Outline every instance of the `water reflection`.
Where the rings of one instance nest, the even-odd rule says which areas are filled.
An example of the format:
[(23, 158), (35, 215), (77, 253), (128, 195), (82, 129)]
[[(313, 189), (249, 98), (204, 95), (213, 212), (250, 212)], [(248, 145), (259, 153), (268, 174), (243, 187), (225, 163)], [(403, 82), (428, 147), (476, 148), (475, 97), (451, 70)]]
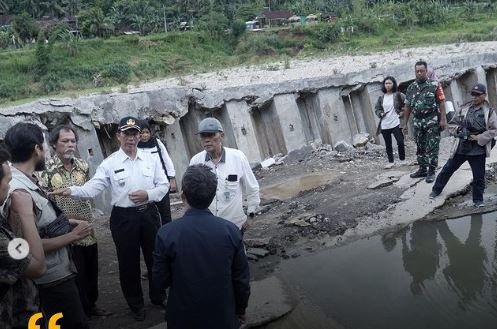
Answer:
[(359, 241), (342, 247), (283, 262), (281, 266), (282, 276), (301, 288), (309, 299), (329, 316), (337, 320), (346, 328), (363, 329), (446, 329), (497, 329), (497, 236), (496, 213), (461, 218), (444, 222), (423, 222), (415, 223), (400, 231)]
[(434, 279), (435, 274), (439, 266), (439, 258), (441, 250), (441, 245), (437, 240), (437, 228), (433, 225), (427, 225), (424, 223), (414, 223), (410, 231), (410, 247), (407, 242), (407, 229), (401, 237), (402, 243), (402, 255), (404, 270), (411, 275), (412, 279), (410, 286), (410, 290), (413, 294), (417, 295), (421, 294), (424, 287), (424, 281), (430, 279)]
[(451, 231), (446, 221), (437, 223), (438, 231), (445, 244), (449, 263), (443, 270), (444, 276), (450, 287), (460, 299), (459, 307), (464, 309), (476, 300), (481, 294), (486, 276), (485, 271), (485, 263), (487, 260), (486, 252), (481, 243), (482, 218), (482, 214), (472, 215), (469, 235), (464, 243)]

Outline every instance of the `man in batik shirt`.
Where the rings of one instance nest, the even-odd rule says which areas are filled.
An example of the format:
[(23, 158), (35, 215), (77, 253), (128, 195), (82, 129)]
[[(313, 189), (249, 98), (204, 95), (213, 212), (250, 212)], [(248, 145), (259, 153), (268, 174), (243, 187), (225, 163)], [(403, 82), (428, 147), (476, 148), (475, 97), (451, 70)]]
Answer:
[[(81, 186), (89, 180), (89, 166), (86, 161), (75, 156), (78, 139), (77, 135), (73, 128), (69, 126), (58, 126), (51, 132), (49, 140), (51, 146), (55, 149), (55, 153), (52, 159), (47, 162), (47, 169), (41, 173), (40, 185), (49, 192), (58, 189), (76, 185)], [(91, 235), (81, 240), (74, 243), (71, 249), (73, 260), (78, 271), (78, 275), (77, 280), (82, 304), (85, 311), (88, 316), (104, 316), (112, 314), (96, 306), (98, 297), (98, 256), (97, 241), (94, 234)], [(92, 220), (92, 212), (91, 205), (89, 200), (74, 200), (70, 198), (61, 196), (55, 196), (55, 201), (57, 205), (68, 217), (91, 222)]]

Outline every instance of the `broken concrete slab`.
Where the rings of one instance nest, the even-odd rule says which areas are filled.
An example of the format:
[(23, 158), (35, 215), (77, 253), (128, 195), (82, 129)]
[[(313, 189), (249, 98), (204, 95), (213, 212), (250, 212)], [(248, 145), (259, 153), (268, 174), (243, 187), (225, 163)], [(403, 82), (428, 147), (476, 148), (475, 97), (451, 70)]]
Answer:
[(313, 150), (315, 150), (311, 145), (307, 145), (299, 149), (289, 152), (285, 159), (286, 162), (298, 162), (302, 161), (315, 151)]
[(385, 187), (393, 184), (394, 182), (394, 180), (387, 178), (383, 178), (383, 179), (376, 181), (368, 186), (367, 188), (370, 189), (377, 189)]
[(261, 163), (262, 168), (266, 169), (274, 165), (275, 165), (276, 161), (274, 158), (270, 158), (263, 160)]
[(355, 135), (354, 134), (352, 141), (352, 145), (355, 147), (360, 147), (365, 146), (369, 141), (369, 137), (370, 139), (369, 133), (360, 133)]
[(244, 239), (244, 243), (249, 247), (253, 248), (260, 247), (265, 247), (269, 244), (270, 240), (269, 236), (268, 238), (246, 238)]
[(378, 180), (385, 179), (391, 179), (395, 178), (398, 180), (403, 176), (407, 174), (407, 172), (401, 171), (389, 171), (376, 176), (377, 181)]
[(269, 251), (265, 249), (261, 248), (250, 248), (247, 250), (247, 254), (251, 254), (261, 258), (267, 256), (269, 253)]
[(343, 141), (338, 141), (334, 146), (335, 151), (343, 153), (354, 150), (354, 147), (345, 141), (341, 140)]

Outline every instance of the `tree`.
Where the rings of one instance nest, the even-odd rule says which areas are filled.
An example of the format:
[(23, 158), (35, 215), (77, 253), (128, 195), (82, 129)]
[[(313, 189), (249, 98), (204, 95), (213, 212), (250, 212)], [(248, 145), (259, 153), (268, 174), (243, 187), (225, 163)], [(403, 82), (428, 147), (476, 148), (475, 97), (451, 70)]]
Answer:
[(37, 44), (35, 54), (35, 75), (36, 79), (40, 79), (43, 76), (48, 73), (48, 69), (50, 61), (49, 49), (46, 45), (45, 38), (45, 34), (41, 31), (40, 31), (37, 38)]
[(43, 15), (47, 15), (51, 17), (58, 17), (62, 16), (66, 13), (65, 12), (60, 1), (61, 0), (43, 0), (45, 1), (41, 1), (40, 5)]
[(39, 32), (39, 28), (35, 24), (34, 20), (27, 12), (23, 12), (22, 14), (16, 15), (12, 23), (13, 29), (18, 35), (21, 40), (26, 43), (36, 36)]
[(81, 29), (84, 34), (88, 35), (92, 35), (102, 37), (106, 35), (115, 28), (114, 27), (110, 18), (104, 16), (102, 9), (99, 7), (93, 7), (81, 11), (78, 17), (78, 21)]

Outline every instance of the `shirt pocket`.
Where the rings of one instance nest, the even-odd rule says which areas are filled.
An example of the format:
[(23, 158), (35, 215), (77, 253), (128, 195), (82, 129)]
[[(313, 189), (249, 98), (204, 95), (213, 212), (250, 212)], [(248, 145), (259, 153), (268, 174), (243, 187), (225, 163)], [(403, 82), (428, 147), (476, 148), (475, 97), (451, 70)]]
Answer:
[(227, 177), (224, 181), (224, 197), (225, 201), (231, 201), (235, 196), (237, 192), (239, 184), (239, 180), (237, 178), (237, 181), (228, 181)]
[(113, 178), (113, 182), (114, 180), (115, 184), (121, 187), (124, 187), (129, 180), (130, 176), (128, 172), (126, 171), (121, 171), (117, 173), (114, 173)]

